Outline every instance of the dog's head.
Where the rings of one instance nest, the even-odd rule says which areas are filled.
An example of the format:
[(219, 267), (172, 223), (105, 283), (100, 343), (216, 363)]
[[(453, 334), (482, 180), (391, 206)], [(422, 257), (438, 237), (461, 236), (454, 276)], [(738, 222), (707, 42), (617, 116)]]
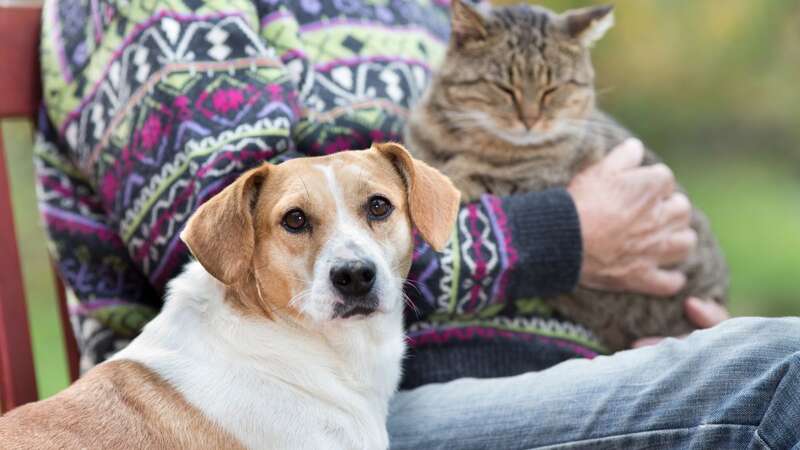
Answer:
[(412, 225), (416, 226), (422, 238), (437, 250), (441, 250), (451, 234), (458, 210), (459, 194), (447, 178), (423, 162), (413, 159), (398, 143), (375, 144), (370, 150), (345, 152), (323, 157), (295, 159), (279, 165), (266, 164), (245, 173), (231, 185), (201, 206), (191, 218), (181, 236), (193, 255), (210, 274), (227, 286), (227, 300), (248, 312), (273, 317), (277, 312), (318, 321), (360, 317), (396, 309), (402, 304), (402, 283), (410, 267), (413, 248)]

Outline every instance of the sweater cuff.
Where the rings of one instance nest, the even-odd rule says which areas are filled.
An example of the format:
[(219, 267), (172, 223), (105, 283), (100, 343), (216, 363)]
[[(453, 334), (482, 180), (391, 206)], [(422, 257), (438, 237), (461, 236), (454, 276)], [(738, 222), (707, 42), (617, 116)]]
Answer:
[(542, 191), (507, 197), (503, 199), (503, 206), (509, 218), (513, 243), (519, 258), (514, 268), (509, 281), (510, 294), (515, 298), (536, 297), (549, 297), (570, 292), (576, 287), (580, 274), (582, 258), (582, 240), (578, 215), (573, 200), (567, 191), (561, 187)]

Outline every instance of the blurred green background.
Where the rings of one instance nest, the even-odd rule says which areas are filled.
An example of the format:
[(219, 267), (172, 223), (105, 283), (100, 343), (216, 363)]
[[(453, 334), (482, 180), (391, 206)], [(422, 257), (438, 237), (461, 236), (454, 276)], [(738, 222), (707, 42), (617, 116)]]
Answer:
[[(708, 212), (732, 269), (731, 310), (734, 315), (800, 315), (800, 108), (800, 1), (706, 0), (627, 0), (616, 2), (616, 25), (595, 48), (594, 55), (601, 106), (630, 128), (669, 163), (697, 206)], [(68, 383), (45, 241), (36, 210), (31, 158), (29, 125), (20, 121), (6, 122), (1, 125), (9, 149), (8, 160), (11, 170), (17, 230), (23, 256), (40, 393), (44, 396), (54, 393)], [(593, 3), (586, 1), (551, 0), (541, 3), (558, 11)]]

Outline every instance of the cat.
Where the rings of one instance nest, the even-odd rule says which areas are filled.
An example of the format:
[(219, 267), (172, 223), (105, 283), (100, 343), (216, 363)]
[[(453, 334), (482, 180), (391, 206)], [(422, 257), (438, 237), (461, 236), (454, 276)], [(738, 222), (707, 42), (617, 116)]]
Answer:
[[(598, 6), (572, 10), (559, 14), (539, 6), (523, 5), (507, 7), (471, 6), (460, 0), (452, 0), (452, 33), (446, 57), (420, 100), (412, 109), (404, 133), (404, 141), (413, 154), (448, 175), (461, 192), (463, 201), (474, 200), (487, 193), (500, 196), (564, 186), (583, 168), (596, 162), (632, 134), (595, 106), (594, 74), (589, 49), (613, 24), (613, 6)], [(728, 284), (727, 265), (706, 217), (694, 209), (691, 225), (698, 235), (698, 246), (686, 262), (678, 267), (687, 275), (687, 284), (678, 294), (668, 299), (631, 293), (613, 293), (578, 287), (572, 293), (544, 300), (559, 314), (590, 329), (610, 352), (628, 348), (636, 339), (649, 336), (678, 336), (692, 331), (694, 327), (683, 314), (683, 302), (689, 295), (725, 304)], [(655, 154), (647, 149), (644, 164), (660, 162)]]

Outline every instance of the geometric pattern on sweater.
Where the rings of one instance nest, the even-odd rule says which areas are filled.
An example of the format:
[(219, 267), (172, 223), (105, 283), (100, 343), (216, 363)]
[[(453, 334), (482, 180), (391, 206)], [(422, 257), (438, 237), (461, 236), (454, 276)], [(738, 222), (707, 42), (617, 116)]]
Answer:
[[(575, 347), (576, 351), (585, 353), (584, 356), (591, 357), (606, 350), (598, 342), (597, 337), (590, 331), (581, 325), (553, 317), (547, 318), (535, 316), (529, 317), (515, 316), (517, 317), (496, 316), (483, 318), (479, 317), (468, 319), (451, 319), (444, 321), (422, 321), (411, 324), (406, 331), (412, 345), (423, 345), (431, 343), (440, 343), (450, 338), (461, 339), (468, 339), (473, 337), (473, 333), (487, 337), (498, 335), (509, 332), (503, 336), (512, 338), (521, 335), (530, 334), (563, 340), (567, 342), (581, 345)], [(482, 331), (487, 329), (494, 330), (490, 332)]]
[[(517, 262), (516, 252), (511, 242), (508, 222), (498, 197), (485, 195), (479, 202), (467, 205), (459, 212), (455, 229), (449, 245), (445, 248), (440, 258), (420, 262), (425, 268), (420, 274), (412, 273), (412, 280), (427, 308), (450, 318), (467, 317), (479, 312), (485, 316), (495, 315), (508, 307), (506, 299), (507, 277)], [(418, 241), (417, 255), (424, 254), (428, 248), (424, 242)], [(435, 282), (437, 286), (431, 286), (430, 282)], [(469, 276), (459, 276), (462, 272)]]
[[(167, 4), (145, 1), (49, 0), (44, 9), (41, 59), (45, 106), (35, 153), (40, 206), (59, 271), (81, 304), (72, 305), (86, 366), (102, 361), (132, 338), (159, 309), (164, 287), (188, 259), (188, 251), (177, 237), (191, 212), (244, 171), (265, 161), (277, 162), (299, 156), (330, 154), (344, 149), (368, 147), (374, 141), (401, 140), (404, 119), (429, 82), (431, 71), (443, 58), (449, 33), (447, 1), (304, 0), (300, 1), (178, 0)], [(408, 292), (419, 312), (408, 311), (409, 323), (423, 318), (429, 326), (496, 317), (525, 317), (539, 313), (518, 308), (509, 286), (526, 272), (501, 198), (489, 196), (462, 207), (448, 249), (439, 255), (417, 238)], [(567, 328), (564, 335), (578, 345), (586, 340), (579, 329)], [(545, 326), (526, 328), (531, 332), (549, 332)]]

